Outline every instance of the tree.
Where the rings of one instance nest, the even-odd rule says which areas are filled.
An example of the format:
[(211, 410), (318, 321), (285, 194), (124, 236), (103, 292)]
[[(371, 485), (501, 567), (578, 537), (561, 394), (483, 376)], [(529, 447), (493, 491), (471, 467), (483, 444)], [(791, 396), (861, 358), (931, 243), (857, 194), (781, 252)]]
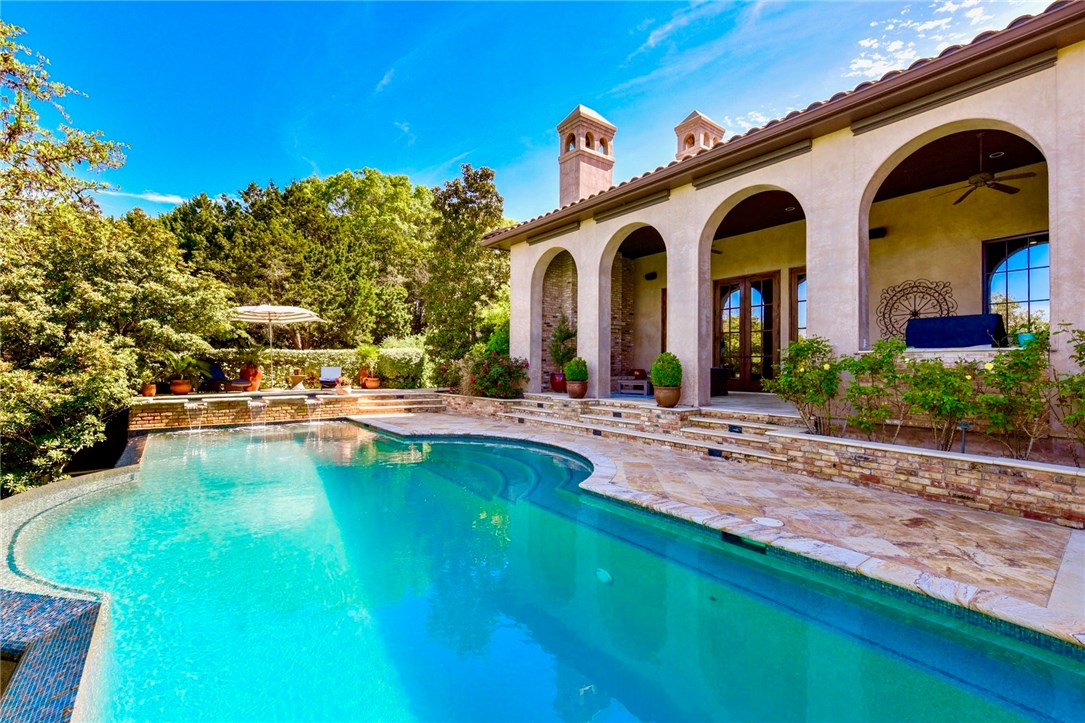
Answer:
[(153, 369), (156, 354), (165, 349), (196, 351), (208, 348), (204, 336), (227, 332), (228, 290), (218, 282), (188, 273), (175, 239), (158, 224), (137, 211), (123, 220), (104, 219), (86, 192), (99, 185), (73, 177), (71, 170), (82, 165), (99, 166), (120, 163), (116, 144), (62, 125), (58, 135), (39, 128), (34, 102), (56, 105), (56, 99), (72, 90), (47, 80), (40, 56), (32, 66), (20, 62), (19, 54), (30, 52), (12, 41), (22, 31), (9, 25), (1, 25), (4, 90), (13, 93), (14, 103), (3, 111), (4, 131), (0, 177), (0, 330), (4, 341), (0, 356), (0, 432), (4, 464), (0, 484), (5, 494), (57, 479), (74, 453), (102, 438), (105, 418), (126, 405), (139, 381)]
[(101, 132), (85, 132), (61, 123), (55, 132), (39, 127), (40, 114), (35, 104), (51, 106), (66, 121), (70, 120), (58, 99), (77, 92), (64, 84), (51, 80), (45, 69), (46, 59), (16, 41), (25, 30), (0, 20), (0, 163), (0, 219), (6, 224), (12, 224), (64, 202), (90, 209), (96, 208), (91, 191), (104, 187), (103, 183), (78, 177), (73, 171), (84, 166), (92, 170), (119, 167), (124, 160), (119, 143), (103, 140)]
[(440, 360), (461, 359), (480, 338), (483, 310), (491, 303), (508, 280), (508, 256), (482, 247), (480, 243), (483, 235), (502, 224), (503, 201), (493, 181), (494, 171), (484, 167), (476, 170), (466, 163), (462, 168), (462, 177), (432, 189), (433, 207), (437, 215), (434, 241), (427, 262), (428, 277), (423, 292), (427, 347), (432, 358)]

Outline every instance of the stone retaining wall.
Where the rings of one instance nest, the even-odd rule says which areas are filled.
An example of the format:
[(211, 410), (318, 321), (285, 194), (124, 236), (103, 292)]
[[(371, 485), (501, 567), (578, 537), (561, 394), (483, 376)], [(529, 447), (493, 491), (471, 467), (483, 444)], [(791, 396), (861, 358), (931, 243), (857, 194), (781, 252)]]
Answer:
[(506, 400), (475, 396), (471, 396), (449, 393), (442, 393), (437, 395), (444, 403), (447, 410), (458, 413), (489, 418), (497, 417), (509, 411), (511, 407), (523, 402), (522, 398)]
[(1085, 529), (1085, 469), (1064, 466), (936, 451), (898, 445), (881, 444), (784, 432), (770, 432), (768, 436), (782, 441), (788, 469), (818, 477), (862, 485), (877, 485), (925, 498), (1049, 522), (1077, 529)]
[[(167, 398), (161, 399), (138, 400), (130, 407), (129, 432), (184, 428), (194, 426), (206, 427), (271, 423), (306, 421), (313, 419), (332, 419), (355, 415), (412, 411), (441, 411), (437, 409), (413, 408), (413, 405), (424, 402), (437, 403), (440, 399), (435, 395), (402, 395), (403, 399), (396, 399), (397, 395), (377, 395), (320, 396), (321, 405), (308, 405), (305, 397), (225, 397), (202, 399)], [(263, 409), (250, 409), (250, 398), (268, 403)], [(185, 401), (207, 405), (200, 409), (186, 409)]]

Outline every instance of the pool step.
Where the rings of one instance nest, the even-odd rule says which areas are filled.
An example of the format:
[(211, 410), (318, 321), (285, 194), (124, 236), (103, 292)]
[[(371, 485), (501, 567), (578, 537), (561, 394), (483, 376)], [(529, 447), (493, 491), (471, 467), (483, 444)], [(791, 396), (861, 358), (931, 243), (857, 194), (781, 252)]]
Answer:
[(683, 436), (650, 433), (599, 423), (588, 423), (529, 414), (508, 412), (499, 416), (513, 419), (521, 423), (528, 422), (587, 432), (597, 436), (633, 438), (641, 441), (661, 443), (666, 446), (688, 449), (704, 453), (710, 456), (742, 461), (751, 460), (766, 462), (786, 462), (786, 456), (747, 447), (729, 445), (695, 439)]

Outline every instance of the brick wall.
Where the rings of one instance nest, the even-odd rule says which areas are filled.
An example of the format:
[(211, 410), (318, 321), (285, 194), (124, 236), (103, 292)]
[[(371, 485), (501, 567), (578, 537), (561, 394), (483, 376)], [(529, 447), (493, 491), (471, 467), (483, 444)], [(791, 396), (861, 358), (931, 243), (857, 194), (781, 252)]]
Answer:
[(577, 324), (577, 272), (574, 259), (566, 250), (554, 257), (544, 274), (542, 293), (542, 348), (541, 367), (543, 390), (549, 390), (549, 373), (558, 371), (549, 353), (548, 347), (552, 332), (562, 312), (567, 316), (570, 326), (575, 329)]
[(612, 391), (617, 391), (617, 383), (612, 378), (628, 373), (633, 365), (634, 340), (633, 336), (634, 326), (633, 322), (634, 294), (634, 265), (632, 260), (625, 257), (619, 253), (615, 258), (612, 268), (611, 284), (611, 361)]

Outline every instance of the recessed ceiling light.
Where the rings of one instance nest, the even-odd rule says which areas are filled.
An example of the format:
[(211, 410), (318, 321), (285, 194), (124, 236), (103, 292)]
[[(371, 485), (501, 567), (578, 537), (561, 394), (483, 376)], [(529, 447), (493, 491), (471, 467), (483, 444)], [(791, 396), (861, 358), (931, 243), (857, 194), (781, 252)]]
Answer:
[(1005, 153), (1001, 151), (996, 151), (989, 154), (989, 158), (993, 159), (998, 158), (999, 158), (1005, 155)]
[(792, 206), (791, 206), (784, 208), (785, 212), (790, 212), (796, 210), (796, 207)]

